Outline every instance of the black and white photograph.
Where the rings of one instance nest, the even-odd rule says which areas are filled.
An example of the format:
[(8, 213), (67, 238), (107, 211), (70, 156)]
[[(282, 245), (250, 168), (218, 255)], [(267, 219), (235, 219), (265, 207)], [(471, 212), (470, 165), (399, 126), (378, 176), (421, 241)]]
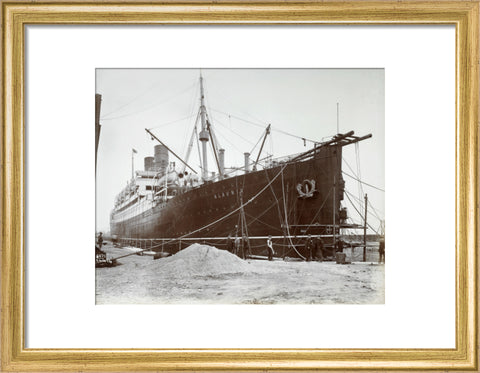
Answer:
[(210, 69), (131, 69), (97, 68), (96, 72), (95, 117), (96, 228), (95, 233), (95, 304), (385, 304), (385, 69)]

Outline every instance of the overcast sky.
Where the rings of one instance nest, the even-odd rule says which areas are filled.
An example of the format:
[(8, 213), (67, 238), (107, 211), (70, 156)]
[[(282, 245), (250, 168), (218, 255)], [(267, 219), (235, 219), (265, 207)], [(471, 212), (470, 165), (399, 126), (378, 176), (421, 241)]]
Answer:
[[(313, 140), (320, 141), (337, 133), (337, 103), (339, 103), (339, 133), (355, 130), (355, 135), (361, 136), (371, 133), (373, 137), (359, 143), (358, 157), (355, 145), (344, 147), (343, 171), (351, 175), (361, 175), (362, 181), (384, 190), (385, 179), (384, 148), (385, 101), (384, 94), (384, 69), (202, 69), (207, 110), (220, 145), (225, 151), (225, 167), (243, 165), (243, 153), (251, 151), (270, 122), (273, 130), (266, 143), (263, 154), (270, 153), (277, 157), (305, 151), (313, 146), (283, 132)], [(143, 129), (148, 128), (177, 153), (184, 158), (200, 103), (199, 82), (200, 69), (96, 69), (96, 93), (102, 94), (101, 121), (102, 127), (98, 151), (96, 189), (96, 230), (109, 231), (109, 215), (113, 207), (114, 199), (131, 177), (131, 148), (138, 150), (134, 158), (136, 171), (143, 169), (143, 157), (153, 156), (153, 146), (157, 144)], [(353, 201), (366, 192), (375, 210), (370, 207), (369, 223), (377, 230), (385, 214), (384, 192), (366, 185), (360, 190), (358, 182), (344, 174), (347, 192)], [(350, 217), (358, 224), (363, 221), (345, 196), (343, 203), (348, 209)], [(188, 163), (200, 173), (198, 151), (194, 146)], [(216, 171), (214, 158), (210, 155), (208, 161), (209, 171)], [(259, 148), (257, 144), (251, 158), (255, 158)], [(170, 161), (181, 163), (170, 155)]]

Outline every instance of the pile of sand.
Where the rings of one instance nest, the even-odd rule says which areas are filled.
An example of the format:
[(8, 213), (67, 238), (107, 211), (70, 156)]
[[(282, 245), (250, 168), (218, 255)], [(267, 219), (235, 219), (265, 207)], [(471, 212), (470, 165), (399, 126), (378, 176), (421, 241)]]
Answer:
[(213, 276), (238, 273), (244, 273), (252, 270), (251, 266), (248, 262), (241, 259), (237, 256), (225, 250), (221, 250), (207, 245), (193, 244), (174, 255), (163, 259), (155, 260), (155, 270), (161, 271), (164, 275), (171, 276)]

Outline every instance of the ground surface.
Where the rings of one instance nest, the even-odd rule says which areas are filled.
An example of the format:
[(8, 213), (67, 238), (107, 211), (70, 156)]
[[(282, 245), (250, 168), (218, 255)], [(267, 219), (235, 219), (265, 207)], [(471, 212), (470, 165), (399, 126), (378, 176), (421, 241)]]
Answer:
[[(195, 244), (171, 257), (155, 260), (150, 256), (134, 255), (117, 260), (122, 264), (112, 268), (96, 268), (96, 304), (302, 304), (365, 304), (384, 303), (384, 266), (369, 262), (340, 265), (333, 262), (314, 262), (243, 260), (228, 252), (204, 245)], [(130, 250), (105, 245), (104, 249), (110, 258), (128, 254)], [(371, 254), (366, 259), (375, 259)]]

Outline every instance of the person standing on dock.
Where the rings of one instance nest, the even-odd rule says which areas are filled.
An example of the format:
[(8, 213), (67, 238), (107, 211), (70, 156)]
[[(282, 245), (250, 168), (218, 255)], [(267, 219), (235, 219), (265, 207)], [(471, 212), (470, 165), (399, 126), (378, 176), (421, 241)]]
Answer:
[(267, 240), (268, 254), (268, 260), (271, 261), (273, 260), (274, 251), (273, 246), (272, 238), (270, 234)]
[(248, 248), (249, 250), (248, 240), (246, 236), (244, 235), (242, 238), (242, 253), (243, 259), (247, 259), (248, 257)]
[(313, 242), (311, 236), (312, 235), (308, 235), (307, 239), (305, 243), (305, 247), (307, 255), (306, 260), (306, 261), (310, 261), (312, 260)]
[(340, 237), (336, 243), (336, 252), (343, 252), (344, 244), (343, 240)]
[(314, 259), (316, 259), (318, 261), (323, 261), (323, 255), (324, 243), (321, 237), (320, 236), (316, 236), (315, 242), (314, 245), (314, 253), (315, 251)]
[(379, 246), (379, 263), (385, 263), (385, 240), (383, 237), (380, 241)]
[(99, 232), (98, 237), (97, 235), (96, 246), (99, 247), (97, 248), (101, 250), (103, 245), (103, 236), (102, 232)]
[(240, 256), (240, 251), (241, 241), (239, 237), (237, 236), (235, 237), (234, 248), (234, 254), (238, 256)]
[(227, 239), (226, 246), (226, 250), (232, 253), (234, 253), (234, 247), (231, 235), (229, 234), (228, 238)]

